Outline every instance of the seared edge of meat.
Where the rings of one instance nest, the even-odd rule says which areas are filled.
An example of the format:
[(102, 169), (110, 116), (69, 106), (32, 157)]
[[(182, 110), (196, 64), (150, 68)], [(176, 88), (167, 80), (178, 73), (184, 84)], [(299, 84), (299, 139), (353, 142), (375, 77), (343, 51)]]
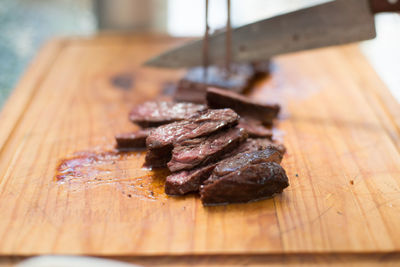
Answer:
[(276, 148), (272, 146), (268, 146), (266, 149), (262, 150), (240, 153), (236, 155), (221, 161), (217, 165), (214, 169), (211, 176), (206, 182), (212, 181), (231, 172), (237, 171), (246, 166), (263, 162), (274, 162), (280, 164), (282, 160), (283, 156)]
[(284, 169), (277, 162), (262, 162), (245, 166), (239, 169), (228, 173), (221, 177), (201, 186), (200, 191), (201, 200), (204, 205), (214, 205), (232, 203), (245, 202), (270, 197), (277, 193), (281, 193), (283, 189), (289, 186), (289, 182)]
[(238, 157), (240, 158), (244, 152), (250, 152), (264, 150), (268, 149), (264, 153), (263, 151), (262, 155), (270, 155), (271, 157), (265, 161), (272, 160), (270, 161), (280, 162), (283, 157), (275, 152), (279, 150), (269, 144), (272, 142), (270, 141), (266, 144), (263, 139), (248, 139), (243, 143), (241, 144), (234, 150), (221, 156), (221, 161), (217, 163), (213, 163), (202, 167), (198, 167), (188, 171), (186, 170), (173, 173), (166, 178), (165, 191), (167, 194), (174, 195), (182, 195), (190, 192), (194, 192), (199, 191), (201, 185), (204, 181), (210, 177), (211, 173), (218, 164), (222, 164), (223, 167), (225, 162), (232, 158), (236, 159)]
[(134, 149), (145, 148), (146, 146), (146, 139), (150, 133), (154, 128), (148, 128), (144, 129), (141, 129), (137, 131), (133, 132), (117, 134), (115, 137), (117, 145), (117, 149), (120, 150), (129, 150)]
[(273, 135), (273, 133), (271, 129), (264, 126), (260, 121), (249, 119), (242, 117), (241, 117), (238, 124), (238, 127), (245, 129), (249, 136), (249, 137), (254, 138), (267, 138), (271, 140)]
[(190, 192), (194, 192), (198, 191), (203, 181), (207, 179), (216, 165), (216, 163), (205, 166), (199, 167), (195, 169), (187, 171), (187, 170), (182, 171), (174, 173), (168, 176), (167, 175), (165, 186), (165, 193), (169, 195), (182, 195)]

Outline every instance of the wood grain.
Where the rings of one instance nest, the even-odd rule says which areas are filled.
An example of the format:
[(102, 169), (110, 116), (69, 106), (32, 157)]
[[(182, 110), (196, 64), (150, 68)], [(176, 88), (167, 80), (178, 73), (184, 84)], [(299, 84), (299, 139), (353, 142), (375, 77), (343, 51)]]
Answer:
[[(174, 82), (181, 73), (141, 67), (141, 63), (164, 49), (174, 46), (182, 41), (161, 37), (129, 37), (104, 36), (92, 39), (69, 39), (54, 48), (46, 48), (28, 73), (37, 70), (38, 74), (26, 76), (15, 92), (27, 92), (30, 96), (16, 105), (19, 97), (11, 98), (1, 116), (9, 119), (0, 121), (0, 127), (7, 127), (7, 133), (1, 136), (0, 165), (0, 255), (27, 255), (49, 253), (100, 255), (104, 256), (227, 255), (298, 253), (314, 254), (345, 253), (375, 253), (380, 256), (400, 252), (400, 201), (399, 108), (387, 92), (385, 87), (360, 53), (357, 47), (352, 45), (293, 54), (277, 58), (272, 76), (258, 84), (252, 95), (258, 98), (283, 103), (283, 114), (278, 126), (288, 150), (283, 164), (287, 171), (291, 185), (282, 195), (256, 203), (204, 208), (196, 196), (177, 198), (167, 197), (162, 191), (163, 172), (155, 173), (141, 168), (144, 154), (138, 153), (118, 161), (107, 170), (109, 180), (84, 182), (77, 179), (68, 183), (55, 182), (55, 170), (60, 160), (78, 151), (106, 150), (112, 147), (114, 134), (135, 128), (128, 122), (127, 113), (132, 105), (158, 96), (161, 87), (167, 82)], [(133, 88), (120, 88), (111, 82), (117, 76), (130, 77)]]
[(0, 133), (0, 148), (3, 148), (8, 139), (12, 134), (12, 132), (29, 105), (36, 91), (38, 84), (45, 76), (47, 71), (52, 65), (64, 44), (62, 40), (55, 39), (45, 45), (37, 57), (31, 64), (31, 66), (19, 83), (11, 96), (0, 114), (0, 120), (2, 124), (2, 130)]
[[(242, 255), (201, 255), (193, 256), (189, 255), (175, 256), (132, 256), (106, 257), (104, 258), (145, 266), (177, 266), (181, 267), (200, 266), (208, 267), (231, 266), (322, 266), (329, 266), (352, 267), (364, 266), (368, 267), (373, 266), (397, 266), (400, 259), (400, 255), (393, 253), (371, 253), (365, 254), (361, 253), (343, 253), (337, 254), (333, 253), (323, 254), (295, 254)], [(0, 257), (0, 267), (12, 267), (29, 257)]]

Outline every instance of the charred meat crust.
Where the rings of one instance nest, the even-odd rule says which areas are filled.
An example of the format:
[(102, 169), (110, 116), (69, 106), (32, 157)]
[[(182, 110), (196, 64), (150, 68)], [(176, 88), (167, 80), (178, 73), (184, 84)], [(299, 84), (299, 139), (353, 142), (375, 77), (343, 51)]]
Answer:
[(201, 200), (204, 205), (212, 205), (245, 202), (273, 196), (276, 193), (280, 193), (289, 185), (287, 176), (283, 168), (278, 164), (274, 162), (262, 162), (256, 164), (248, 165), (229, 173), (201, 186), (200, 192)]

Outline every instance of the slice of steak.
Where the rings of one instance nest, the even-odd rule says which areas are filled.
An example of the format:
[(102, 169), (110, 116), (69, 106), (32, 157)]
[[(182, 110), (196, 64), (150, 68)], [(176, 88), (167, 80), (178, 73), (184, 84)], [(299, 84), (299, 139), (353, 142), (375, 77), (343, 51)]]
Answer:
[(193, 115), (198, 112), (206, 110), (208, 108), (204, 105), (200, 105), (191, 103), (180, 103), (161, 101), (148, 101), (133, 108), (130, 112), (129, 117), (131, 121), (143, 127), (153, 127), (185, 119)]
[(281, 153), (275, 148), (269, 145), (266, 149), (262, 150), (246, 152), (237, 154), (238, 155), (233, 156), (221, 161), (217, 165), (214, 169), (211, 176), (205, 183), (206, 184), (228, 174), (239, 170), (246, 166), (260, 163), (265, 162), (270, 162), (281, 163), (283, 157)]
[(188, 119), (161, 126), (152, 131), (146, 140), (146, 146), (148, 150), (145, 161), (145, 166), (150, 167), (166, 167), (167, 162), (171, 159), (171, 154), (174, 144), (181, 142), (185, 140), (209, 135), (220, 130), (234, 126), (238, 123), (239, 117), (233, 110), (229, 109), (210, 110), (211, 109), (195, 115)]
[(144, 167), (153, 168), (162, 168), (167, 167), (167, 163), (171, 160), (171, 151), (173, 147), (172, 145), (170, 146), (166, 146), (161, 148), (151, 149), (147, 150), (147, 152), (145, 158)]
[(260, 122), (256, 120), (248, 119), (244, 118), (240, 118), (239, 122), (238, 127), (245, 129), (249, 136), (250, 137), (259, 138), (257, 137), (272, 139), (272, 134), (273, 136), (272, 130), (266, 127)]
[[(175, 195), (182, 195), (190, 192), (194, 192), (199, 191), (201, 185), (210, 175), (213, 170), (219, 163), (213, 163), (202, 167), (198, 167), (192, 170), (186, 171), (187, 170), (174, 173), (170, 175), (166, 178), (165, 190), (166, 194)], [(274, 147), (270, 147), (271, 140), (266, 144), (263, 139), (248, 139), (232, 152), (224, 154), (221, 158), (222, 162), (227, 159), (234, 157), (239, 153), (256, 151), (268, 149), (271, 153), (272, 159), (280, 162), (277, 157), (277, 154), (272, 152), (277, 149)]]
[(141, 129), (135, 132), (117, 134), (115, 137), (117, 144), (117, 149), (120, 150), (129, 150), (134, 149), (145, 148), (146, 146), (146, 139), (147, 137), (154, 128), (147, 128), (145, 129)]
[[(201, 200), (204, 205), (212, 205), (232, 203), (245, 202), (270, 197), (277, 193), (281, 193), (283, 189), (289, 186), (289, 182), (284, 169), (277, 162), (267, 162), (257, 161), (256, 163), (246, 165), (240, 168), (235, 168), (231, 171), (225, 172), (223, 176), (219, 176), (211, 181), (207, 180), (208, 183), (201, 186), (200, 191)], [(218, 165), (214, 170), (212, 176), (218, 167)]]
[(238, 148), (236, 154), (248, 151), (254, 151), (266, 149), (269, 145), (275, 148), (283, 155), (286, 153), (286, 149), (284, 145), (279, 143), (277, 143), (265, 138), (248, 138), (245, 143), (241, 144)]
[(215, 163), (204, 166), (188, 171), (186, 170), (174, 173), (168, 176), (167, 175), (165, 186), (165, 193), (169, 195), (183, 195), (190, 192), (194, 192), (198, 191), (200, 187), (204, 180), (208, 179), (211, 173), (216, 165)]
[(226, 90), (222, 90), (217, 88), (208, 88), (206, 97), (208, 106), (212, 108), (230, 108), (236, 111), (239, 115), (261, 121), (263, 124), (272, 125), (273, 119), (277, 118), (280, 108), (280, 106), (276, 104), (265, 104), (257, 102), (245, 96), (232, 92)]
[(221, 129), (232, 127), (238, 123), (239, 117), (232, 109), (219, 109), (215, 110), (211, 109), (202, 113), (196, 114), (188, 119), (160, 126), (151, 132), (146, 141), (146, 145), (148, 149), (154, 149), (172, 145), (185, 140), (209, 135)]
[(176, 145), (173, 150), (171, 160), (167, 165), (171, 172), (176, 172), (176, 171), (193, 169), (195, 167), (199, 165), (205, 165), (217, 161), (223, 155), (234, 150), (247, 139), (247, 134), (245, 130), (241, 128), (232, 128), (226, 131), (221, 131), (211, 135), (204, 137), (186, 140)]
[(196, 67), (189, 69), (184, 78), (179, 81), (174, 97), (174, 101), (184, 101), (198, 103), (206, 103), (206, 91), (208, 86), (217, 87), (238, 93), (242, 93), (250, 87), (255, 79), (261, 72), (265, 71), (265, 66), (259, 63), (255, 64), (241, 63), (234, 63), (231, 67), (232, 71), (228, 77), (225, 69), (217, 66), (209, 66), (207, 69), (207, 74), (205, 75), (203, 67)]

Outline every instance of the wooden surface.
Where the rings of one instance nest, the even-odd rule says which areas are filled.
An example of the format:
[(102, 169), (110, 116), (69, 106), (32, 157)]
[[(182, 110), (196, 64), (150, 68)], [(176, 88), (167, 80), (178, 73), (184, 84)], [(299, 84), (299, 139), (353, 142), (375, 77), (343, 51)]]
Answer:
[[(254, 255), (204, 255), (190, 256), (186, 255), (178, 256), (131, 256), (105, 257), (108, 259), (131, 263), (143, 266), (177, 266), (181, 267), (200, 266), (210, 267), (229, 266), (320, 266), (355, 267), (364, 266), (362, 267), (377, 266), (381, 267), (388, 266), (398, 266), (400, 259), (400, 255), (393, 253), (383, 254), (379, 253), (365, 254), (340, 253), (338, 254), (332, 253), (324, 254), (290, 254), (280, 255), (276, 254)], [(0, 267), (12, 267), (29, 257), (0, 257)], [(53, 266), (60, 266), (55, 264)]]
[[(272, 101), (277, 100), (284, 106), (278, 128), (289, 151), (282, 162), (290, 179), (290, 187), (275, 198), (254, 203), (204, 208), (197, 197), (191, 196), (180, 198), (167, 197), (162, 191), (162, 171), (155, 174), (148, 170), (141, 169), (143, 154), (138, 153), (122, 159), (107, 169), (109, 180), (84, 182), (77, 179), (68, 183), (60, 183), (55, 180), (57, 164), (77, 151), (108, 150), (113, 144), (113, 134), (135, 128), (128, 122), (127, 114), (131, 105), (156, 97), (161, 87), (178, 78), (181, 73), (140, 67), (140, 62), (181, 41), (160, 37), (115, 37), (111, 36), (89, 39), (55, 40), (44, 48), (16, 89), (0, 116), (0, 254), (22, 256), (47, 253), (82, 254), (109, 256), (160, 256), (233, 254), (238, 255), (278, 255), (283, 252), (292, 255), (363, 255), (371, 253), (381, 259), (388, 255), (393, 259), (400, 249), (400, 153), (400, 109), (355, 45), (298, 53), (275, 59), (272, 77), (258, 84), (252, 96)], [(116, 77), (129, 78), (131, 86), (119, 86), (112, 82)]]

